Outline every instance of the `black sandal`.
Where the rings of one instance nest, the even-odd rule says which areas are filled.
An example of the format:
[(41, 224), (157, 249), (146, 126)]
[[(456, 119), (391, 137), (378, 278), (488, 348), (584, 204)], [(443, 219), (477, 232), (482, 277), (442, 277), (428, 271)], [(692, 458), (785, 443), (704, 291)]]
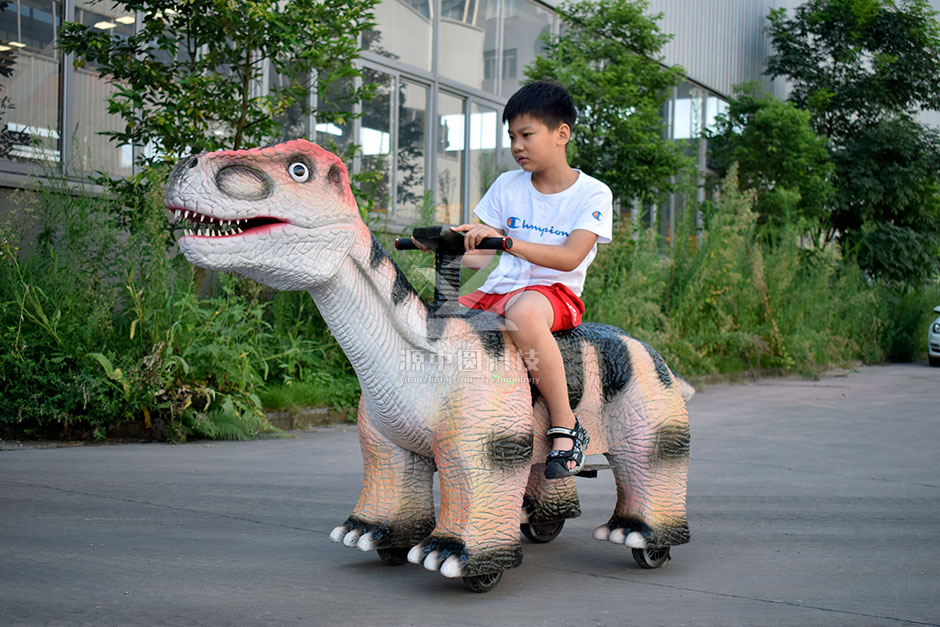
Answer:
[[(562, 427), (551, 427), (546, 434), (551, 438), (560, 437), (569, 437), (575, 442), (571, 450), (552, 450), (547, 457), (545, 472), (546, 478), (551, 479), (562, 478), (578, 474), (583, 468), (585, 461), (585, 453), (591, 438), (576, 417), (575, 428), (569, 429)], [(574, 461), (576, 465), (573, 469), (567, 468), (570, 461)]]

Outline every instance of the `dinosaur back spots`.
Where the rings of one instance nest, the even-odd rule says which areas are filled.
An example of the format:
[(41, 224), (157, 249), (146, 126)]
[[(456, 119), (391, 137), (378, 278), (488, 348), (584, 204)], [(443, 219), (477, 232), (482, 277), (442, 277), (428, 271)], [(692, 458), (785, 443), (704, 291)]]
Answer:
[(670, 371), (664, 360), (658, 352), (650, 346), (644, 342), (641, 343), (651, 358), (654, 364), (658, 378), (663, 384), (667, 388), (671, 386), (673, 381)]
[(533, 438), (532, 433), (526, 434), (494, 435), (486, 442), (485, 447), (486, 456), (492, 466), (499, 469), (511, 469), (528, 464), (532, 458), (533, 450)]
[(397, 265), (394, 265), (395, 273), (396, 274), (392, 290), (392, 299), (394, 304), (397, 305), (404, 301), (409, 294), (414, 294), (417, 298), (417, 295), (404, 274)]
[(502, 317), (495, 313), (461, 307), (445, 314), (429, 313), (427, 320), (427, 338), (433, 342), (438, 341), (443, 335), (448, 322), (457, 319), (466, 321), (472, 329), (489, 359), (496, 361), (502, 361), (504, 353), (504, 345), (502, 332), (503, 326)]
[(388, 258), (388, 255), (373, 233), (372, 236), (371, 241), (370, 262), (370, 269), (374, 270), (378, 267), (382, 260)]
[(626, 342), (627, 336), (620, 330), (608, 325), (593, 325), (598, 327), (597, 332), (591, 340), (597, 351), (601, 375), (601, 381), (605, 402), (611, 401), (620, 391), (626, 387), (632, 376), (633, 365), (629, 350)]
[(666, 422), (655, 431), (652, 455), (652, 459), (663, 462), (673, 460), (687, 461), (690, 453), (690, 433), (687, 423), (677, 424)]

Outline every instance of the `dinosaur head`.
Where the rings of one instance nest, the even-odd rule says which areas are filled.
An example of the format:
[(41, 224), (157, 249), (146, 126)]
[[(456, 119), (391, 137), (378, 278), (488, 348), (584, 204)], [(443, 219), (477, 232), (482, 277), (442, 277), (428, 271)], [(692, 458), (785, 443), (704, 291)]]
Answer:
[(346, 167), (336, 156), (305, 140), (296, 140), (261, 149), (212, 152), (186, 158), (179, 163), (169, 177), (164, 199), (173, 219), (187, 230), (178, 242), (181, 251), (192, 264), (210, 269), (238, 272), (276, 289), (289, 290), (308, 289), (333, 276), (352, 244), (361, 219), (349, 185)]

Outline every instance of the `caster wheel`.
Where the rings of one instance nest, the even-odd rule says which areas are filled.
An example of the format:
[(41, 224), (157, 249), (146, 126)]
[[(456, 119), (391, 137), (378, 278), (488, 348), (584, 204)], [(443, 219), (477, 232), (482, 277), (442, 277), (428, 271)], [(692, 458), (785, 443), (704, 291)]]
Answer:
[(562, 520), (544, 523), (525, 523), (520, 525), (521, 533), (531, 541), (535, 543), (545, 543), (549, 542), (558, 536), (564, 526), (565, 520)]
[(661, 566), (670, 559), (670, 551), (669, 547), (663, 547), (661, 548), (653, 548), (641, 549), (633, 548), (632, 553), (635, 560), (640, 567), (646, 569), (654, 569)]
[(408, 548), (398, 547), (393, 548), (377, 549), (378, 556), (386, 565), (393, 566), (400, 566), (407, 563)]
[(495, 588), (503, 576), (503, 571), (496, 572), (473, 576), (463, 577), (464, 585), (471, 591), (477, 593), (485, 593)]

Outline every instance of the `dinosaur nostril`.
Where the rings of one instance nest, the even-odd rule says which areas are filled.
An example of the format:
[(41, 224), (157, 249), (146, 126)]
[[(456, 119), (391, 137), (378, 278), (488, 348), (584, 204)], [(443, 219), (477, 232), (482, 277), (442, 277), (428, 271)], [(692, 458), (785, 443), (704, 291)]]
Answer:
[(188, 167), (190, 168), (194, 168), (197, 166), (198, 158), (199, 157), (193, 156), (189, 157), (189, 162)]

